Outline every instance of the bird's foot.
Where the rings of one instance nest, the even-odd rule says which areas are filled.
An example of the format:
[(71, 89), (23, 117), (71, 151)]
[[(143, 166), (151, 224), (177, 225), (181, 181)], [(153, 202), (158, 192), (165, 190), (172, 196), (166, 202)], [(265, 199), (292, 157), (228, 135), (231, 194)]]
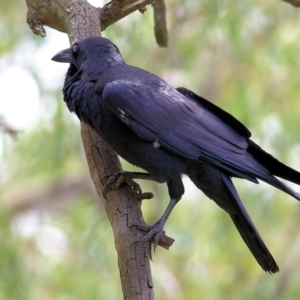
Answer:
[(101, 180), (104, 185), (103, 192), (103, 194), (107, 195), (111, 190), (115, 190), (120, 187), (120, 185), (124, 182), (125, 182), (137, 193), (141, 193), (142, 191), (139, 185), (140, 184), (135, 183), (129, 175), (130, 173), (125, 171), (123, 172), (118, 172), (110, 174), (103, 176)]
[(114, 190), (118, 189), (123, 182), (127, 183), (131, 188), (134, 192), (138, 194), (138, 199), (140, 200), (153, 198), (153, 194), (148, 192), (149, 193), (142, 193), (142, 190), (139, 184), (136, 183), (133, 179), (133, 178), (142, 179), (146, 179), (144, 178), (150, 175), (146, 173), (132, 172), (124, 171), (122, 172), (118, 172), (110, 174), (103, 176), (101, 180), (104, 186), (103, 189), (103, 195), (106, 199), (108, 193), (113, 190)]
[(133, 227), (134, 227), (143, 231), (148, 232), (143, 237), (136, 239), (133, 243), (141, 242), (145, 241), (150, 240), (153, 245), (154, 252), (161, 239), (164, 235), (165, 237), (165, 233), (163, 230), (164, 226), (164, 222), (161, 222), (159, 221), (153, 225), (139, 224), (134, 224), (130, 226)]

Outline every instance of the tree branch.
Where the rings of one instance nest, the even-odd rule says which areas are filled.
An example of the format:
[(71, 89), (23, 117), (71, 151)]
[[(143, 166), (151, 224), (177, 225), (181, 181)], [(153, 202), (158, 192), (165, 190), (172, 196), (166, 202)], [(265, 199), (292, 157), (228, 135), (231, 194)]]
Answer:
[(287, 2), (296, 7), (300, 7), (300, 0), (284, 0), (282, 1)]
[[(130, 228), (131, 224), (145, 223), (141, 212), (141, 203), (136, 195), (129, 187), (125, 185), (115, 191), (110, 192), (106, 201), (102, 194), (103, 187), (101, 179), (104, 175), (122, 171), (121, 165), (117, 156), (100, 136), (88, 126), (82, 123), (81, 126), (81, 134), (87, 160), (92, 178), (98, 194), (104, 206), (113, 229), (117, 253), (124, 299), (153, 299), (154, 296), (150, 265), (150, 241), (132, 244), (132, 243), (141, 233), (134, 229)], [(100, 9), (95, 8), (84, 0), (50, 0), (46, 1), (40, 0), (26, 0), (28, 8), (27, 21), (33, 32), (45, 37), (45, 32), (43, 25), (68, 33), (71, 45), (77, 41), (92, 36), (101, 36), (100, 21), (106, 27), (133, 11), (137, 9), (141, 9), (153, 1), (146, 1), (136, 0), (112, 1), (103, 8), (104, 19), (99, 16)], [(174, 240), (165, 236), (161, 239), (159, 244), (167, 248), (171, 246)]]
[[(75, 29), (71, 26), (77, 26), (76, 22), (72, 20), (75, 15), (81, 11), (81, 1), (60, 1), (56, 0), (40, 1), (25, 0), (28, 6), (27, 21), (30, 27), (35, 34), (45, 37), (46, 33), (43, 24), (62, 32), (72, 33)], [(143, 12), (146, 10), (146, 6), (154, 2), (154, 0), (113, 0), (105, 5), (101, 8), (95, 8), (83, 0), (86, 9), (93, 11), (97, 17), (101, 27), (101, 31), (104, 31), (109, 26), (137, 10)]]
[(103, 6), (101, 13), (101, 28), (103, 32), (107, 27), (108, 27), (114, 23), (135, 11), (138, 10), (142, 13), (146, 10), (146, 6), (154, 2), (154, 0), (134, 0), (136, 1), (128, 0), (112, 0), (112, 1)]
[(16, 138), (20, 132), (20, 131), (15, 129), (6, 122), (0, 118), (0, 131), (1, 131), (9, 135), (13, 138)]
[(4, 193), (3, 197), (4, 201), (3, 203), (12, 214), (21, 214), (29, 210), (46, 211), (58, 211), (67, 209), (73, 203), (75, 198), (81, 195), (88, 195), (93, 194), (93, 187), (90, 182), (86, 177), (80, 177), (78, 178), (67, 178), (64, 180), (54, 181), (43, 185), (39, 185), (37, 189), (35, 185), (31, 187), (26, 184), (26, 193), (24, 193), (24, 186), (18, 186), (15, 188)]
[(157, 44), (161, 47), (167, 47), (168, 45), (168, 32), (166, 22), (166, 8), (164, 0), (157, 0), (152, 4), (154, 11), (154, 31)]

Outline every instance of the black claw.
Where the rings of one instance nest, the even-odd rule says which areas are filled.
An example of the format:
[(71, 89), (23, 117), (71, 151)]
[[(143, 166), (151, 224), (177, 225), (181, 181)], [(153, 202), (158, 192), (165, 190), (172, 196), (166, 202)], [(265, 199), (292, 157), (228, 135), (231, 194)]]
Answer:
[(148, 174), (149, 173), (124, 171), (122, 172), (118, 172), (106, 175), (104, 175), (101, 179), (102, 184), (104, 185), (103, 192), (104, 197), (106, 198), (107, 194), (112, 190), (116, 189), (124, 182), (128, 184), (134, 192), (138, 194), (140, 200), (153, 198), (153, 194), (151, 193), (142, 193), (142, 190), (139, 184), (138, 184), (132, 179), (154, 180), (155, 182), (155, 179)]
[[(106, 175), (101, 178), (101, 181), (104, 186), (103, 189), (103, 194), (105, 198), (110, 191), (115, 190), (120, 187), (120, 185), (124, 182), (128, 184), (137, 194), (142, 194), (142, 191), (139, 185), (131, 178), (135, 178), (137, 175), (135, 174), (137, 173), (124, 171), (125, 172), (119, 172)], [(149, 195), (145, 195), (145, 198), (149, 197)]]
[(141, 230), (144, 231), (150, 231), (152, 227), (151, 225), (141, 224), (133, 224), (129, 227), (136, 227), (136, 228)]
[(163, 228), (163, 224), (162, 224), (158, 222), (153, 225), (152, 226), (144, 224), (134, 224), (129, 227), (135, 227), (143, 231), (146, 231), (149, 232), (142, 237), (137, 239), (132, 243), (142, 242), (145, 241), (150, 240), (153, 245), (154, 250), (154, 252), (159, 242), (159, 240), (162, 234), (164, 233)]
[(107, 195), (110, 191), (118, 188), (124, 180), (120, 174), (118, 173), (114, 173), (112, 174), (106, 175), (101, 178), (102, 183), (104, 184), (103, 191), (103, 196), (106, 198)]

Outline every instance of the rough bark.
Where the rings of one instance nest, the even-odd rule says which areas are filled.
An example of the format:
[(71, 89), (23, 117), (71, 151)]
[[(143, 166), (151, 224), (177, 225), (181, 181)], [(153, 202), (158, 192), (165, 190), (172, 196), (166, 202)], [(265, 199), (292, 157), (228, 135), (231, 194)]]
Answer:
[(118, 261), (123, 292), (124, 299), (154, 299), (153, 285), (151, 276), (150, 261), (149, 242), (139, 243), (132, 245), (132, 242), (136, 236), (129, 227), (132, 224), (143, 222), (141, 207), (136, 195), (127, 186), (109, 193), (107, 202), (103, 197), (102, 192), (103, 187), (100, 179), (105, 175), (113, 172), (117, 172), (121, 170), (120, 163), (116, 155), (99, 135), (88, 126), (82, 123), (81, 129), (81, 133), (88, 163), (93, 180), (99, 196), (104, 206), (113, 229), (115, 241), (115, 245), (118, 255)]
[(107, 27), (131, 13), (137, 10), (139, 10), (143, 14), (146, 10), (146, 6), (154, 2), (154, 0), (116, 0), (108, 3), (104, 6), (103, 7), (101, 11), (101, 28), (103, 32)]
[(146, 6), (154, 2), (154, 0), (114, 0), (108, 3), (101, 8), (96, 8), (92, 6), (85, 1), (71, 1), (47, 0), (43, 1), (33, 0), (25, 0), (29, 8), (27, 16), (27, 21), (29, 25), (34, 33), (43, 37), (47, 34), (46, 33), (42, 25), (46, 25), (59, 31), (70, 33), (78, 31), (81, 29), (76, 30), (73, 26), (83, 25), (82, 28), (90, 28), (89, 24), (81, 23), (76, 23), (74, 16), (81, 11), (82, 8), (87, 9), (86, 14), (92, 13), (96, 15), (98, 20), (97, 23), (100, 24), (102, 32), (109, 26), (133, 12), (138, 10), (143, 14), (146, 10)]
[[(104, 206), (113, 229), (117, 253), (124, 299), (154, 299), (153, 282), (152, 283), (150, 264), (150, 243), (146, 242), (131, 244), (140, 234), (142, 234), (129, 227), (132, 224), (144, 223), (141, 211), (141, 203), (138, 199), (137, 195), (126, 185), (119, 189), (108, 194), (107, 200), (103, 197), (102, 192), (103, 186), (101, 180), (103, 176), (114, 172), (118, 172), (122, 170), (120, 163), (117, 156), (100, 136), (87, 125), (81, 123), (81, 135), (91, 176), (99, 196)], [(131, 0), (117, 1), (112, 1), (103, 8), (103, 13), (101, 18), (101, 9), (92, 6), (84, 0), (26, 0), (28, 8), (27, 21), (34, 33), (42, 36), (46, 35), (43, 24), (53, 28), (67, 33), (72, 44), (77, 41), (92, 36), (101, 36), (100, 23), (104, 28), (137, 9), (141, 10), (146, 5), (154, 1)], [(172, 239), (164, 237), (160, 244), (167, 248), (173, 243)]]

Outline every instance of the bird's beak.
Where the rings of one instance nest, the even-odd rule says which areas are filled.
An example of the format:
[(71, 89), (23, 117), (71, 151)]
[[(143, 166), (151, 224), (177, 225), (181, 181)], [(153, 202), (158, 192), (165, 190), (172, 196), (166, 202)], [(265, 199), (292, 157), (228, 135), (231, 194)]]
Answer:
[(72, 61), (72, 53), (71, 48), (69, 48), (64, 50), (63, 50), (59, 52), (55, 55), (52, 58), (53, 61), (65, 63), (71, 63)]

